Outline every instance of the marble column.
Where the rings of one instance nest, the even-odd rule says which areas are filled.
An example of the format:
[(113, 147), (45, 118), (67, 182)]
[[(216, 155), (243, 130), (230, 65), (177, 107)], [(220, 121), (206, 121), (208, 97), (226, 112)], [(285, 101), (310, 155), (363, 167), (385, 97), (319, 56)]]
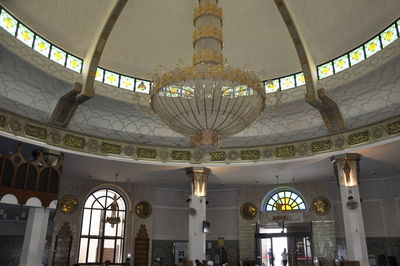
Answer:
[(359, 165), (360, 155), (352, 153), (347, 153), (345, 154), (339, 155), (332, 157), (332, 161), (339, 183), (342, 206), (345, 231), (346, 242), (348, 254), (348, 259), (351, 260), (359, 261), (362, 266), (369, 266), (368, 255), (364, 225), (361, 204), (359, 188)]
[(203, 223), (206, 219), (206, 203), (207, 181), (210, 169), (202, 167), (194, 168), (187, 168), (187, 174), (191, 181), (191, 192), (189, 204), (189, 244), (188, 246), (189, 260), (195, 261), (197, 259), (202, 260), (206, 259), (206, 235), (203, 231)]
[(24, 239), (20, 261), (20, 266), (41, 266), (43, 265), (42, 261), (46, 239), (46, 235), (47, 231), (49, 216), (49, 209), (45, 208), (37, 208), (33, 207), (29, 209), (29, 213), (26, 226)]

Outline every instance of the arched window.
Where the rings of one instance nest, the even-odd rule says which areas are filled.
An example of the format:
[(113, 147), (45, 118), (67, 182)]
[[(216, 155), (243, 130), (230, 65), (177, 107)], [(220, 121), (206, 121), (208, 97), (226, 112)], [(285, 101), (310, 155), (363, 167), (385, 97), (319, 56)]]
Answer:
[(306, 205), (304, 201), (301, 196), (297, 193), (293, 191), (287, 189), (283, 189), (277, 191), (268, 197), (267, 198), (263, 203), (263, 207), (264, 211), (275, 211), (279, 210), (286, 211), (300, 210), (304, 210), (306, 209)]
[[(126, 207), (125, 201), (119, 193), (111, 189), (101, 189), (92, 193), (86, 200), (84, 206), (81, 230), (81, 233), (78, 263), (97, 263), (104, 262), (108, 260), (114, 263), (122, 263), (123, 258), (124, 240), (125, 229)], [(120, 217), (120, 222), (113, 225), (109, 223), (107, 217)]]

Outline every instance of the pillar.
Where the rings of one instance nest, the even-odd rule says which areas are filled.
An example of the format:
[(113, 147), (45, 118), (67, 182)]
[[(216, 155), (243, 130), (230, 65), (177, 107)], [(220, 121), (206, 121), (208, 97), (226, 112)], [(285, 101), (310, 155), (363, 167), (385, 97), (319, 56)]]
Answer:
[(190, 179), (191, 183), (191, 194), (189, 204), (189, 244), (188, 246), (189, 260), (195, 261), (197, 259), (202, 260), (206, 259), (206, 235), (203, 231), (203, 223), (206, 219), (206, 203), (207, 181), (210, 169), (202, 167), (197, 168), (193, 167), (186, 169), (187, 174)]
[(49, 209), (45, 208), (35, 208), (33, 207), (29, 209), (29, 213), (26, 226), (24, 239), (20, 261), (20, 266), (41, 266), (43, 265), (42, 261), (46, 239), (47, 228), (48, 224), (49, 216)]
[(335, 172), (337, 176), (340, 189), (346, 241), (348, 255), (348, 259), (351, 260), (359, 261), (362, 266), (369, 266), (366, 238), (362, 213), (359, 188), (359, 166), (360, 154), (347, 153), (345, 154), (339, 155), (332, 157), (332, 164), (333, 162)]

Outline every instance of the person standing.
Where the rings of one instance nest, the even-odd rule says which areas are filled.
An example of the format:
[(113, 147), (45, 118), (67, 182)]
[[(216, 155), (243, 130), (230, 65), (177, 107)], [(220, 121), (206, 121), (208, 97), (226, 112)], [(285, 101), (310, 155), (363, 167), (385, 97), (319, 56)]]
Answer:
[(286, 266), (287, 265), (288, 257), (287, 252), (285, 247), (281, 255), (282, 257), (282, 262), (283, 266)]

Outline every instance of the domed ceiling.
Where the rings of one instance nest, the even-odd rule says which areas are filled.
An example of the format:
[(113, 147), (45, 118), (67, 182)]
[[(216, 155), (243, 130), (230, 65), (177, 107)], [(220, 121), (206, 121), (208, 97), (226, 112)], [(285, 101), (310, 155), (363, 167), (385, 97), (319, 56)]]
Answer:
[[(49, 60), (17, 41), (13, 42), (7, 32), (0, 29), (0, 92), (0, 110), (6, 111), (7, 133), (18, 135), (14, 121), (22, 117), (20, 128), (30, 121), (47, 128), (45, 142), (50, 145), (67, 147), (58, 143), (71, 134), (82, 135), (84, 146), (72, 149), (98, 154), (103, 140), (109, 140), (119, 146), (119, 154), (140, 159), (137, 148), (148, 145), (157, 152), (150, 160), (169, 161), (174, 148), (179, 147), (183, 150), (192, 148), (189, 139), (175, 132), (162, 123), (150, 107), (148, 95), (129, 91), (95, 82), (96, 96), (78, 106), (67, 128), (62, 130), (48, 126), (49, 119), (60, 97), (72, 90), (74, 82), (81, 81), (82, 76)], [(350, 149), (350, 135), (363, 128), (368, 134), (368, 140), (364, 144), (399, 136), (400, 120), (400, 41), (396, 40), (387, 47), (353, 67), (324, 79), (316, 81), (317, 89), (324, 88), (331, 99), (338, 105), (345, 124), (345, 129), (334, 134), (328, 130), (318, 110), (304, 101), (305, 86), (279, 92), (267, 94), (266, 108), (252, 125), (242, 132), (221, 141), (220, 148), (234, 150), (224, 153), (223, 162), (242, 160), (242, 148), (259, 150), (257, 159), (250, 156), (248, 160), (258, 160), (280, 159), (275, 145), (285, 145), (296, 142), (292, 157), (310, 156), (319, 152), (308, 149), (317, 141), (329, 141), (329, 152)], [(172, 69), (180, 59), (187, 65), (191, 64), (193, 52), (192, 41), (193, 13), (197, 0), (128, 0), (109, 36), (100, 60), (100, 66), (119, 73), (150, 80), (155, 72)], [(224, 55), (232, 65), (255, 71), (261, 80), (271, 79), (302, 71), (298, 56), (290, 34), (273, 0), (219, 0), (224, 13)], [(286, 4), (304, 44), (308, 47), (310, 56), (317, 65), (333, 59), (361, 45), (399, 18), (400, 4), (398, 0), (307, 1), (285, 0)], [(1, 4), (21, 21), (51, 42), (68, 52), (85, 59), (94, 45), (117, 0), (1, 0)], [(196, 151), (192, 149), (185, 163), (196, 160)], [(396, 130), (387, 130), (394, 123)], [(162, 158), (163, 151), (168, 154)]]

